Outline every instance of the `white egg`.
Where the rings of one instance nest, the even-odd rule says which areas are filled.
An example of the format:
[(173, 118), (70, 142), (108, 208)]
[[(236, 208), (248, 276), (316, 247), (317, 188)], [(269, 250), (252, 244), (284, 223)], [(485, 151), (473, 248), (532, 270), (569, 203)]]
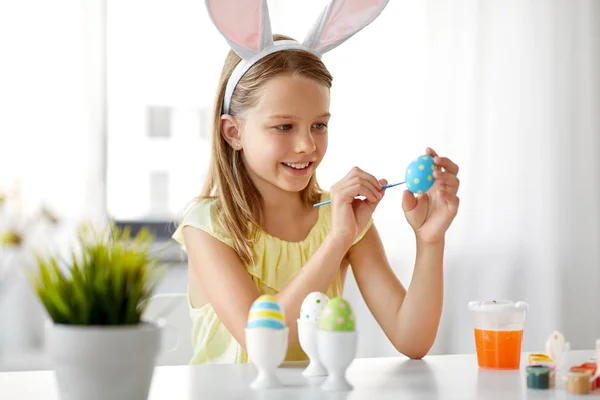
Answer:
[(306, 297), (302, 304), (300, 312), (300, 320), (318, 322), (321, 313), (328, 302), (329, 298), (324, 294), (320, 292), (313, 292), (306, 296)]

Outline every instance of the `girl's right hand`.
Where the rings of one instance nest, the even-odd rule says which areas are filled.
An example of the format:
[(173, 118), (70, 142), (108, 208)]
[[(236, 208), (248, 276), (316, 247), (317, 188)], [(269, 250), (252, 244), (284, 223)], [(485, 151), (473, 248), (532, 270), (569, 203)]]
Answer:
[[(388, 183), (386, 180), (378, 180), (373, 176), (363, 171), (355, 166), (344, 178), (333, 186), (330, 191), (331, 199), (331, 207), (332, 221), (331, 234), (345, 246), (349, 248), (370, 220), (374, 211), (384, 195), (385, 190), (382, 190), (382, 186)], [(364, 196), (365, 200), (355, 199), (358, 196)]]

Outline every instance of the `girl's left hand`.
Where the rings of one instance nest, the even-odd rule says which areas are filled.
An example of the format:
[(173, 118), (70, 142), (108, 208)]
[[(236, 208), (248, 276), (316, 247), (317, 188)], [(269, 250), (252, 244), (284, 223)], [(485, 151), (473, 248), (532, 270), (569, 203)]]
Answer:
[(424, 194), (416, 196), (406, 189), (403, 195), (402, 205), (407, 220), (417, 235), (417, 241), (429, 244), (437, 244), (442, 242), (446, 232), (458, 212), (459, 200), (457, 193), (460, 184), (457, 176), (459, 167), (449, 159), (444, 157), (439, 157), (433, 149), (427, 148), (427, 153), (433, 157), (436, 168), (433, 174), (435, 181), (431, 188)]

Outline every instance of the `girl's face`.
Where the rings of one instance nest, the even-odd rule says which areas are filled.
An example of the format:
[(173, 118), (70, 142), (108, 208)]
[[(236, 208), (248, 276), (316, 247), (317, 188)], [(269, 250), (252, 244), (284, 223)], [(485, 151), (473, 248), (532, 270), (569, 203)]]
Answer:
[(324, 156), (327, 149), (330, 95), (329, 88), (312, 80), (283, 75), (272, 79), (263, 87), (261, 96), (257, 106), (245, 113), (243, 122), (239, 132), (244, 165), (257, 188), (263, 192), (275, 187), (288, 192), (299, 192), (305, 188)]

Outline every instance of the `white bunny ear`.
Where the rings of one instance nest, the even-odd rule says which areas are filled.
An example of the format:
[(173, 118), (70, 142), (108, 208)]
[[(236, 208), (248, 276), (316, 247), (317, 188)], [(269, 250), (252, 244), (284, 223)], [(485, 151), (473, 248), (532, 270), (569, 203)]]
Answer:
[(206, 6), (212, 21), (219, 31), (225, 38), (230, 46), (242, 59), (247, 60), (265, 48), (273, 44), (271, 26), (267, 4), (267, 0), (206, 0)]
[(313, 27), (309, 32), (303, 43), (306, 46), (313, 49), (321, 55), (329, 51), (338, 46), (356, 33), (364, 28), (377, 18), (387, 4), (389, 0), (331, 0), (322, 13)]

